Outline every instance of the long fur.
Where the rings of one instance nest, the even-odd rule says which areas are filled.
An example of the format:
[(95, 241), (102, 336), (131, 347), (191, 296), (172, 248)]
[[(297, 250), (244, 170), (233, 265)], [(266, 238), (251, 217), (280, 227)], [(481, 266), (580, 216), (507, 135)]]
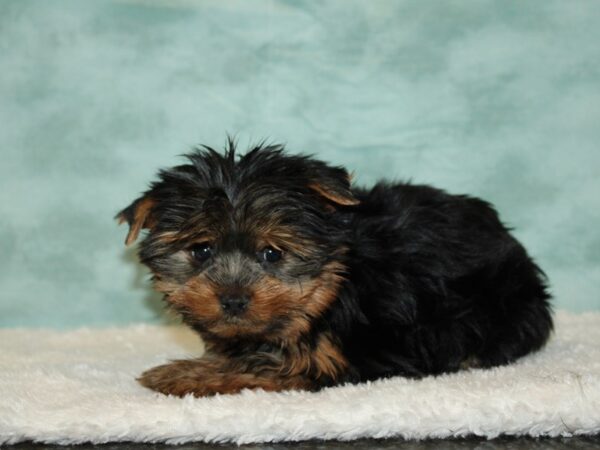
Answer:
[[(127, 243), (134, 242), (141, 228), (150, 230), (140, 246), (140, 259), (153, 271), (156, 288), (165, 294), (165, 299), (207, 342), (208, 354), (200, 359), (174, 362), (148, 371), (139, 379), (144, 385), (164, 393), (206, 395), (237, 392), (246, 387), (270, 390), (315, 389), (346, 382), (359, 382), (399, 375), (412, 377), (456, 371), (466, 367), (488, 367), (506, 364), (543, 346), (552, 330), (551, 307), (543, 273), (499, 219), (495, 209), (486, 201), (463, 195), (452, 195), (431, 186), (382, 182), (369, 189), (351, 187), (347, 170), (304, 156), (287, 155), (281, 146), (259, 146), (237, 157), (232, 141), (223, 155), (207, 146), (188, 156), (190, 163), (162, 171), (150, 189), (117, 216), (131, 225)], [(248, 310), (240, 317), (228, 317), (222, 305), (223, 295), (249, 299)], [(261, 249), (266, 246), (282, 252), (283, 260), (273, 263), (263, 260)], [(210, 246), (212, 253), (208, 260), (199, 262), (192, 256), (199, 243)]]

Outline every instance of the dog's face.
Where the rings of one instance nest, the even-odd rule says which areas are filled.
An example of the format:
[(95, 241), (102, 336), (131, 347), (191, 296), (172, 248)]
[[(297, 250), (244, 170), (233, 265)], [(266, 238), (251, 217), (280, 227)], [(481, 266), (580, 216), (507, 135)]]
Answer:
[(188, 156), (191, 163), (160, 172), (160, 178), (147, 192), (119, 214), (117, 218), (130, 224), (126, 244), (133, 243), (143, 227), (149, 231), (140, 248), (140, 258), (153, 272), (156, 289), (164, 293), (168, 302), (183, 315), (184, 319), (206, 337), (216, 339), (249, 338), (278, 341), (291, 338), (307, 330), (312, 319), (322, 314), (334, 300), (343, 275), (344, 236), (336, 221), (336, 210), (358, 203), (349, 190), (349, 178), (346, 171), (308, 158), (284, 155), (279, 147), (256, 148), (236, 160), (232, 144), (224, 156), (208, 148)]

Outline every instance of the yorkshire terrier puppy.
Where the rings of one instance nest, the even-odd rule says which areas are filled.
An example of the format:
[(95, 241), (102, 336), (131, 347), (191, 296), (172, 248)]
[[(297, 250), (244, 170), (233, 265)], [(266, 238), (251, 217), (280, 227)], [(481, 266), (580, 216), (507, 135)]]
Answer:
[(381, 182), (370, 189), (352, 188), (347, 170), (304, 156), (287, 155), (281, 146), (260, 146), (238, 157), (231, 142), (223, 155), (208, 147), (187, 156), (189, 163), (159, 172), (159, 180), (116, 217), (130, 225), (125, 244), (133, 243), (143, 228), (149, 231), (139, 247), (140, 260), (151, 269), (155, 288), (164, 294), (165, 299), (204, 340), (207, 352), (198, 359), (174, 361), (146, 371), (139, 379), (142, 385), (165, 394), (203, 396), (238, 392), (248, 387), (274, 391), (293, 389), (313, 390), (348, 382), (353, 383), (393, 376), (417, 377), (455, 371), (467, 367), (489, 367), (506, 364), (543, 347), (553, 327), (545, 276), (500, 220), (494, 208), (483, 200), (463, 195), (452, 195), (431, 186)]

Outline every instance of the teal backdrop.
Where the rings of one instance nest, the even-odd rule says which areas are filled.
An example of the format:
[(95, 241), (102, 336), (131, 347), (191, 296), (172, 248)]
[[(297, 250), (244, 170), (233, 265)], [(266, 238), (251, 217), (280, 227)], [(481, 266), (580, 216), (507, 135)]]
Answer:
[(180, 156), (199, 143), (222, 147), (227, 132), (237, 136), (241, 148), (264, 139), (285, 143), (291, 152), (311, 153), (355, 171), (357, 183), (367, 185), (382, 177), (430, 183), (456, 193), (471, 193), (492, 201), (549, 276), (557, 308), (579, 311), (600, 309), (600, 1), (291, 1), (150, 0), (92, 1), (1, 0), (0, 15), (0, 326), (70, 327), (164, 321), (159, 298), (150, 291), (147, 272), (136, 262), (134, 249), (124, 249), (125, 227), (118, 227), (112, 216), (145, 189), (158, 168), (183, 162)]

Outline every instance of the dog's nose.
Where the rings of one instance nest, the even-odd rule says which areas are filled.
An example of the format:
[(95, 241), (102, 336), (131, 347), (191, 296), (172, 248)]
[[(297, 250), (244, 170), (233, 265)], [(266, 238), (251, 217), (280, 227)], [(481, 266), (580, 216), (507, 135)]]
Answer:
[(242, 314), (247, 308), (249, 302), (249, 298), (244, 295), (224, 295), (220, 297), (220, 303), (222, 308), (225, 313), (233, 316)]

